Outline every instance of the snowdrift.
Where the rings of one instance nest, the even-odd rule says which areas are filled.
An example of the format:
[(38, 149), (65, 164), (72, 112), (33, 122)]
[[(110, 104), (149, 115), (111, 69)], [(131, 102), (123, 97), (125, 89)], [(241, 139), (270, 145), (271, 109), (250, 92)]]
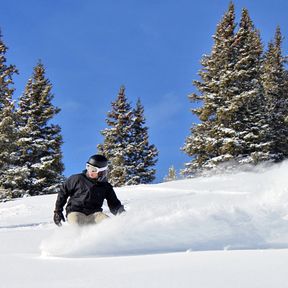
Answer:
[(127, 213), (117, 217), (113, 217), (97, 226), (80, 228), (67, 225), (59, 229), (54, 229), (52, 235), (42, 242), (41, 249), (43, 255), (79, 257), (130, 255), (202, 250), (243, 249), (276, 248), (283, 248), (288, 247), (288, 185), (287, 180), (288, 162), (268, 168), (250, 172), (241, 172), (231, 175), (220, 175), (212, 177), (177, 181), (153, 185), (145, 185), (116, 189), (117, 194), (127, 209)]
[[(149, 185), (132, 186), (115, 189), (118, 196), (125, 206), (127, 213), (115, 217), (111, 215), (110, 219), (98, 225), (81, 228), (66, 224), (59, 228), (52, 223), (52, 217), (56, 195), (31, 197), (0, 204), (0, 231), (24, 231), (30, 230), (41, 231), (41, 236), (34, 239), (42, 256), (59, 257), (94, 257), (148, 254), (189, 251), (250, 249), (275, 248), (288, 248), (288, 185), (287, 181), (288, 161), (279, 165), (275, 165), (270, 168), (260, 169), (251, 172), (239, 172), (232, 175), (221, 175)], [(108, 209), (105, 205), (104, 212), (109, 213)]]

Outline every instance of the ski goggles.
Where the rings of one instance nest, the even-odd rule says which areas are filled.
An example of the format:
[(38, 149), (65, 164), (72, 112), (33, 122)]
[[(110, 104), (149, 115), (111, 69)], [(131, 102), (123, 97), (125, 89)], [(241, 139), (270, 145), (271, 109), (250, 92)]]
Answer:
[(86, 169), (90, 171), (91, 172), (97, 173), (100, 174), (98, 173), (103, 174), (101, 173), (105, 174), (102, 172), (106, 172), (108, 168), (108, 166), (103, 167), (99, 168), (91, 165), (87, 163), (86, 165)]

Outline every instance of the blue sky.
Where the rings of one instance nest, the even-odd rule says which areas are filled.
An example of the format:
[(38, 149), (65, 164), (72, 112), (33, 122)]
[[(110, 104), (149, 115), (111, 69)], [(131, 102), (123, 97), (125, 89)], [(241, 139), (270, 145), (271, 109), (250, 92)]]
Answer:
[[(46, 68), (46, 75), (53, 85), (54, 104), (63, 111), (53, 120), (61, 126), (64, 140), (63, 151), (66, 177), (83, 169), (89, 156), (96, 153), (96, 146), (103, 141), (100, 131), (107, 127), (105, 122), (106, 114), (116, 97), (121, 85), (126, 85), (126, 94), (133, 107), (139, 97), (145, 109), (146, 123), (149, 128), (150, 142), (156, 146), (160, 152), (157, 167), (157, 182), (161, 181), (172, 164), (179, 170), (190, 160), (180, 149), (189, 133), (192, 122), (196, 121), (190, 110), (192, 106), (188, 99), (188, 94), (196, 91), (191, 82), (198, 78), (197, 71), (201, 68), (199, 63), (202, 55), (210, 53), (213, 42), (212, 37), (220, 20), (228, 7), (229, 0), (204, 0), (198, 1), (186, 0), (58, 0), (11, 0), (1, 1), (0, 22), (4, 42), (9, 48), (7, 55), (7, 63), (16, 65), (20, 74), (14, 77), (16, 98), (22, 93), (36, 63), (41, 59)], [(276, 26), (280, 25), (284, 38), (288, 33), (288, 2), (284, 0), (254, 0), (246, 1), (234, 1), (236, 12), (236, 20), (239, 24), (242, 7), (247, 8), (256, 27), (260, 30), (264, 46), (273, 38)], [(287, 55), (288, 40), (284, 39), (283, 50)]]

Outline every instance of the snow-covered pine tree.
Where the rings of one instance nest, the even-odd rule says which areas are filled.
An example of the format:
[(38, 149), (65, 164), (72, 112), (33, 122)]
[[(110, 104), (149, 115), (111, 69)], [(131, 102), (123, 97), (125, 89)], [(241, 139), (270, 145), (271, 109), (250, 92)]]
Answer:
[(176, 170), (173, 165), (168, 169), (168, 175), (165, 176), (163, 180), (165, 181), (163, 182), (166, 182), (173, 181), (177, 179), (177, 174)]
[(201, 106), (191, 111), (200, 118), (201, 124), (194, 123), (191, 129), (191, 133), (187, 138), (182, 150), (192, 157), (191, 162), (184, 165), (187, 167), (180, 172), (186, 176), (190, 176), (197, 172), (201, 171), (205, 166), (213, 167), (216, 163), (234, 158), (227, 150), (234, 149), (235, 151), (239, 144), (235, 138), (235, 131), (227, 127), (228, 126), (221, 118), (222, 112), (221, 107), (225, 107), (225, 102), (227, 102), (235, 92), (229, 89), (230, 83), (230, 78), (234, 68), (235, 62), (235, 58), (233, 45), (235, 34), (235, 13), (234, 4), (231, 2), (227, 11), (218, 25), (214, 37), (214, 44), (210, 55), (204, 55), (201, 61), (203, 67), (199, 73), (201, 81), (192, 81), (200, 92), (200, 95), (192, 94), (189, 97), (192, 102), (200, 102)]
[(17, 182), (20, 178), (17, 167), (17, 148), (15, 144), (17, 137), (17, 131), (15, 121), (15, 116), (14, 112), (15, 108), (14, 102), (12, 99), (14, 89), (10, 87), (13, 83), (13, 74), (17, 73), (17, 68), (13, 65), (7, 65), (5, 55), (7, 51), (7, 47), (3, 41), (1, 31), (0, 32), (0, 183), (1, 193), (9, 191), (6, 195), (11, 195), (8, 197), (19, 197), (18, 192), (16, 192)]
[(269, 123), (269, 129), (268, 140), (270, 144), (269, 147), (269, 151), (274, 161), (279, 161), (288, 158), (288, 126), (285, 120), (288, 114), (288, 83), (287, 72), (284, 66), (286, 59), (283, 55), (281, 44), (283, 40), (280, 28), (278, 25), (275, 33), (274, 40), (268, 44), (268, 49), (264, 56), (262, 68), (262, 83), (264, 88), (264, 92), (266, 105), (266, 117)]
[(148, 128), (145, 124), (146, 120), (144, 114), (144, 108), (139, 98), (133, 111), (133, 115), (132, 124), (130, 132), (131, 137), (130, 142), (131, 149), (129, 149), (129, 154), (127, 158), (128, 164), (127, 166), (130, 167), (127, 177), (126, 184), (129, 185), (145, 184), (150, 183), (155, 179), (155, 175), (156, 171), (153, 167), (157, 161), (158, 152), (155, 145), (150, 145), (149, 142)]
[(103, 144), (98, 145), (99, 152), (107, 157), (109, 161), (109, 180), (113, 186), (117, 187), (121, 186), (126, 185), (128, 176), (128, 172), (132, 169), (131, 163), (129, 164), (128, 158), (131, 154), (134, 147), (130, 145), (131, 137), (132, 115), (131, 105), (129, 104), (125, 94), (125, 87), (122, 85), (120, 88), (117, 98), (112, 104), (112, 111), (107, 112), (107, 116), (106, 122), (110, 128), (105, 129), (100, 133), (104, 136), (104, 140)]
[(268, 145), (266, 138), (267, 121), (265, 120), (264, 97), (260, 79), (261, 58), (263, 49), (258, 31), (254, 27), (247, 10), (243, 8), (239, 29), (235, 35), (235, 25), (234, 4), (230, 3), (229, 8), (217, 28), (214, 45), (210, 56), (205, 56), (202, 61), (203, 68), (200, 73), (202, 80), (193, 82), (201, 93), (200, 97), (194, 94), (190, 97), (192, 101), (202, 100), (203, 106), (193, 110), (203, 123), (193, 125), (191, 130), (192, 134), (187, 139), (183, 150), (194, 158), (181, 173), (188, 176), (204, 169), (211, 169), (222, 163), (226, 163), (225, 167), (232, 166), (236, 163), (256, 163), (260, 161), (269, 160)]
[(261, 83), (261, 63), (263, 48), (260, 38), (259, 31), (255, 29), (254, 25), (250, 17), (247, 9), (243, 9), (239, 26), (239, 30), (237, 31), (233, 45), (235, 52), (236, 60), (231, 78), (232, 87), (234, 87), (234, 94), (230, 99), (229, 104), (223, 110), (223, 119), (227, 119), (231, 123), (230, 126), (236, 133), (239, 143), (239, 148), (236, 152), (232, 150), (231, 153), (237, 160), (237, 162), (242, 163), (256, 164), (260, 162), (270, 160), (269, 145), (267, 141), (268, 125), (265, 113), (265, 109), (264, 92)]
[(21, 189), (32, 195), (47, 194), (56, 192), (60, 182), (63, 178), (62, 174), (64, 167), (62, 160), (62, 155), (61, 148), (62, 142), (61, 130), (59, 126), (55, 125), (50, 122), (56, 114), (60, 112), (59, 108), (55, 107), (52, 103), (54, 96), (51, 92), (52, 85), (45, 75), (45, 68), (40, 61), (34, 68), (33, 74), (31, 79), (29, 79), (24, 92), (19, 99), (19, 106), (16, 112), (19, 132), (19, 138), (17, 142), (19, 149), (19, 162), (28, 172), (27, 178), (19, 185)]
[(270, 159), (267, 153), (267, 143), (264, 142), (267, 124), (265, 120), (264, 109), (263, 92), (260, 81), (260, 63), (262, 47), (258, 31), (256, 31), (247, 10), (243, 8), (239, 31), (236, 34), (232, 45), (234, 58), (234, 63), (231, 63), (232, 70), (226, 83), (223, 87), (227, 92), (225, 96), (225, 100), (218, 109), (217, 115), (221, 128), (217, 134), (219, 138), (224, 140), (225, 142), (220, 151), (219, 157), (207, 161), (206, 166), (209, 166), (209, 162), (213, 164), (218, 164), (219, 162), (226, 161), (228, 157), (223, 157), (223, 153), (240, 162), (257, 163), (258, 161)]

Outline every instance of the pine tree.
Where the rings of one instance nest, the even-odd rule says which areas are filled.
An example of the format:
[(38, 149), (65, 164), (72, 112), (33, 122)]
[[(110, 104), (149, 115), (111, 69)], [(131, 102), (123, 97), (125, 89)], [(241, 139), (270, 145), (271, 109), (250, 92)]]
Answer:
[(17, 110), (17, 117), (19, 132), (19, 138), (17, 142), (19, 149), (19, 162), (21, 166), (26, 168), (24, 173), (28, 173), (27, 178), (18, 185), (30, 195), (46, 194), (55, 192), (60, 182), (63, 178), (62, 173), (64, 169), (62, 161), (62, 154), (61, 149), (62, 141), (61, 130), (59, 126), (50, 123), (54, 116), (60, 112), (59, 108), (53, 106), (52, 101), (55, 96), (51, 93), (52, 85), (45, 75), (45, 68), (40, 61), (34, 68), (32, 79), (29, 79), (24, 92), (19, 99), (19, 107)]
[(98, 146), (99, 151), (108, 158), (110, 163), (109, 172), (109, 180), (113, 186), (134, 185), (148, 183), (152, 182), (155, 178), (155, 169), (152, 167), (156, 164), (158, 152), (155, 146), (149, 144), (148, 128), (145, 125), (144, 108), (139, 100), (137, 101), (136, 108), (132, 110), (131, 106), (126, 97), (125, 92), (125, 87), (121, 85), (116, 101), (112, 103), (112, 111), (108, 113), (108, 117), (105, 122), (111, 127), (106, 129), (101, 132), (104, 137), (104, 143)]
[(225, 115), (231, 122), (231, 127), (236, 131), (239, 142), (240, 149), (233, 155), (238, 157), (238, 163), (245, 163), (256, 164), (259, 162), (270, 160), (271, 157), (269, 153), (267, 138), (267, 129), (268, 125), (265, 113), (264, 91), (261, 82), (261, 61), (263, 49), (259, 33), (255, 28), (247, 9), (243, 9), (238, 32), (235, 36), (235, 41), (233, 45), (235, 49), (236, 59), (232, 80), (234, 87), (237, 88), (237, 93), (232, 97), (228, 107), (228, 111), (225, 111)]
[(150, 145), (149, 142), (148, 127), (144, 125), (146, 121), (144, 115), (144, 108), (139, 98), (133, 111), (133, 116), (131, 129), (130, 134), (131, 132), (130, 144), (132, 149), (130, 149), (130, 153), (128, 156), (128, 167), (132, 167), (128, 170), (127, 185), (131, 185), (144, 184), (151, 183), (155, 178), (156, 169), (151, 168), (156, 164), (157, 160), (158, 151), (155, 145)]
[(203, 106), (193, 110), (202, 122), (193, 126), (191, 130), (192, 134), (187, 139), (183, 150), (194, 159), (186, 166), (182, 173), (189, 176), (194, 173), (213, 168), (222, 163), (233, 167), (234, 163), (256, 163), (269, 159), (266, 129), (268, 124), (265, 119), (264, 98), (263, 89), (260, 81), (262, 46), (259, 33), (255, 28), (249, 16), (247, 9), (243, 9), (239, 29), (235, 34), (235, 25), (234, 4), (230, 3), (229, 8), (217, 28), (214, 44), (211, 55), (205, 56), (202, 60), (203, 68), (200, 73), (202, 81), (194, 81), (195, 85), (201, 93), (200, 97), (194, 94), (190, 96), (192, 101), (202, 101)]
[(177, 180), (177, 175), (176, 170), (173, 165), (169, 168), (168, 173), (168, 175), (164, 177), (164, 181), (167, 182)]
[(98, 146), (100, 153), (106, 156), (110, 163), (109, 168), (109, 174), (108, 176), (110, 181), (113, 186), (117, 187), (125, 185), (127, 184), (128, 171), (132, 168), (129, 164), (128, 158), (134, 145), (130, 145), (132, 120), (132, 114), (131, 105), (129, 104), (125, 94), (125, 87), (121, 86), (116, 100), (112, 104), (112, 111), (108, 112), (106, 122), (109, 127), (100, 132), (104, 137), (104, 143)]
[(12, 99), (14, 88), (10, 88), (13, 83), (13, 74), (18, 73), (16, 67), (13, 65), (7, 65), (5, 55), (7, 51), (7, 48), (4, 43), (2, 37), (0, 30), (0, 181), (1, 195), (5, 192), (10, 191), (8, 194), (12, 197), (17, 197), (14, 190), (17, 185), (18, 178), (17, 164), (16, 166), (17, 158), (17, 153), (16, 155), (17, 148), (15, 144), (17, 137), (17, 132), (15, 122), (15, 117), (14, 113), (15, 107), (14, 102)]
[[(235, 17), (234, 4), (231, 2), (227, 11), (218, 25), (214, 39), (214, 45), (210, 55), (204, 55), (201, 61), (203, 67), (199, 73), (202, 81), (192, 81), (200, 92), (200, 95), (194, 94), (189, 96), (190, 100), (195, 103), (200, 102), (201, 106), (191, 111), (203, 122), (199, 124), (194, 123), (192, 127), (190, 136), (188, 136), (182, 149), (186, 153), (193, 158), (191, 162), (186, 164), (186, 168), (181, 171), (186, 176), (191, 175), (197, 171), (201, 170), (206, 166), (213, 166), (213, 162), (223, 161), (232, 159), (233, 156), (226, 152), (229, 148), (233, 148), (237, 147), (237, 143), (236, 138), (234, 142), (235, 133), (232, 129), (228, 129), (221, 119), (223, 114), (221, 107), (225, 107), (225, 102), (228, 102), (234, 92), (228, 89), (230, 78), (234, 68), (235, 62), (235, 55), (233, 46), (235, 34)], [(220, 132), (230, 139), (224, 143), (222, 136), (220, 138)]]
[(268, 49), (264, 56), (262, 68), (262, 81), (265, 93), (266, 109), (266, 117), (269, 123), (268, 132), (269, 149), (274, 161), (279, 161), (288, 158), (288, 145), (287, 141), (288, 135), (288, 126), (285, 118), (288, 116), (288, 83), (287, 72), (284, 66), (286, 59), (283, 55), (281, 46), (283, 39), (281, 33), (280, 27), (277, 27), (275, 34), (274, 40), (268, 44)]

